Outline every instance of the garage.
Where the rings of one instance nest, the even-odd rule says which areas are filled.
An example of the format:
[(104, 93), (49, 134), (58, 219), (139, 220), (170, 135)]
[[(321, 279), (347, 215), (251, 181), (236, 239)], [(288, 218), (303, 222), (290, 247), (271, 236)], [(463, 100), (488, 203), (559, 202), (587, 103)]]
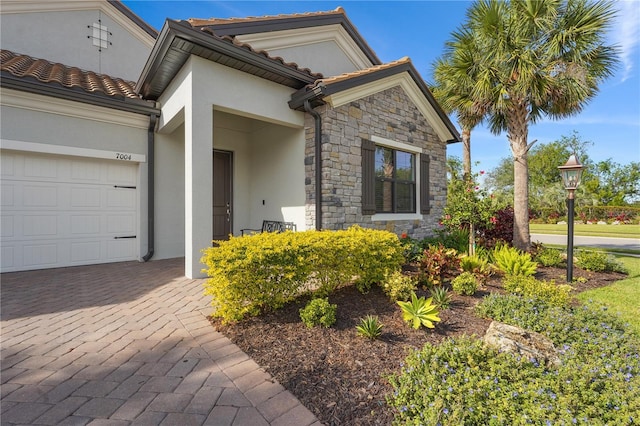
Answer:
[(72, 266), (132, 260), (137, 260), (139, 255), (138, 233), (139, 203), (138, 162), (3, 150), (1, 158), (2, 187), (1, 192), (1, 272), (6, 272)]

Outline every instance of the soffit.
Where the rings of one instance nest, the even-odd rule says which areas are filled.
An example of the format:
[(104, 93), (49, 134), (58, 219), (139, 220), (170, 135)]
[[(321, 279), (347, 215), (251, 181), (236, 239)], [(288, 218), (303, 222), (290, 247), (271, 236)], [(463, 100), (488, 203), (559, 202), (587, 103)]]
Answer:
[(247, 44), (240, 42), (229, 36), (218, 36), (210, 29), (206, 27), (192, 27), (187, 21), (175, 21), (167, 19), (138, 82), (135, 88), (147, 99), (157, 99), (186, 62), (190, 55), (195, 55), (214, 62), (290, 87), (298, 89), (322, 77), (322, 75), (313, 73), (309, 70), (300, 68), (295, 63), (286, 63), (282, 58), (272, 57), (263, 51), (257, 51)]

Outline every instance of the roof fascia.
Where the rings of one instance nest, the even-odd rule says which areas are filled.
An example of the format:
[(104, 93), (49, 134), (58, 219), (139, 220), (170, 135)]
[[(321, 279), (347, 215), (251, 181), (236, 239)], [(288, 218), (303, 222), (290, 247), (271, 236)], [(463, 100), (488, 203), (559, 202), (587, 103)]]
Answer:
[[(316, 79), (304, 72), (281, 63), (265, 56), (209, 35), (197, 29), (192, 28), (189, 24), (167, 19), (148, 60), (136, 85), (136, 91), (145, 95), (145, 87), (162, 66), (163, 60), (176, 38), (180, 39), (206, 49), (217, 52), (235, 59), (271, 72), (299, 81), (303, 84), (310, 84)], [(168, 79), (167, 84), (176, 74), (179, 68), (172, 71), (173, 75)], [(193, 53), (185, 52), (185, 61)]]
[(232, 36), (288, 30), (330, 25), (337, 24), (341, 25), (362, 51), (373, 65), (379, 65), (382, 63), (377, 56), (344, 13), (332, 13), (334, 14), (306, 16), (295, 16), (288, 18), (279, 18), (231, 23), (219, 24), (213, 24), (209, 26), (217, 35), (228, 35)]
[(118, 10), (124, 15), (128, 17), (131, 21), (137, 25), (144, 31), (148, 34), (155, 39), (158, 35), (157, 30), (152, 27), (119, 0), (108, 0), (108, 3)]
[[(415, 86), (422, 98), (428, 104), (422, 104), (419, 98), (408, 93), (414, 103), (421, 109), (426, 111), (425, 118), (437, 118), (442, 124), (434, 126), (440, 138), (448, 143), (460, 142), (460, 135), (451, 121), (435, 99), (411, 62), (406, 62), (392, 67), (331, 83), (323, 84), (322, 82), (311, 90), (307, 88), (294, 93), (289, 103), (290, 108), (299, 109), (305, 100), (313, 101), (317, 106), (320, 100), (325, 103), (330, 103), (334, 108), (351, 101), (401, 84), (407, 93), (412, 91), (411, 86), (407, 86), (407, 79), (402, 79), (401, 74), (406, 73)], [(378, 82), (387, 84), (378, 86)]]
[(350, 35), (346, 31), (344, 27), (338, 24), (313, 27), (306, 27), (304, 31), (297, 29), (293, 29), (264, 33), (237, 36), (237, 39), (252, 46), (257, 50), (264, 50), (269, 51), (275, 49), (285, 49), (294, 47), (311, 45), (318, 42), (333, 41), (344, 53), (356, 69), (365, 69), (373, 66), (370, 59)]
[(80, 89), (76, 90), (40, 82), (27, 78), (16, 77), (6, 72), (2, 72), (0, 82), (0, 87), (62, 99), (84, 103), (129, 112), (147, 115), (160, 115), (160, 110), (156, 108), (154, 103), (140, 99), (118, 98), (110, 97), (106, 95), (88, 93)]

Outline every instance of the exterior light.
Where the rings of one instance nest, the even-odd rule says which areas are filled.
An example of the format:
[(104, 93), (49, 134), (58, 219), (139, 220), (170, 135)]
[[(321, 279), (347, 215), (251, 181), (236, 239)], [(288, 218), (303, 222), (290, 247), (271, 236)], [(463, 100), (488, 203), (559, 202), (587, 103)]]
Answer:
[(568, 191), (567, 202), (568, 212), (567, 221), (568, 225), (567, 242), (567, 282), (570, 283), (573, 281), (573, 245), (574, 223), (574, 205), (575, 191), (580, 183), (583, 167), (579, 162), (575, 155), (571, 155), (568, 160), (564, 165), (559, 167), (564, 187)]
[(571, 155), (568, 160), (563, 166), (559, 166), (563, 183), (566, 190), (571, 191), (575, 190), (579, 185), (582, 173), (583, 166), (579, 162), (575, 155)]

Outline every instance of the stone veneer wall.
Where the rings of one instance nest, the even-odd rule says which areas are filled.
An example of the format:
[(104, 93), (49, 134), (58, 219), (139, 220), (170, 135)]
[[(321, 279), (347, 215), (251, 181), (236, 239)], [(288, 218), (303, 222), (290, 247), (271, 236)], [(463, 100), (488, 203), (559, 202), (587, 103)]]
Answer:
[[(322, 117), (322, 154), (323, 166), (322, 181), (323, 229), (344, 229), (354, 224), (358, 224), (364, 227), (389, 230), (398, 234), (406, 233), (413, 238), (421, 238), (432, 235), (439, 225), (446, 199), (446, 142), (441, 142), (432, 128), (400, 87), (395, 87), (334, 109), (327, 105), (316, 108)], [(361, 138), (370, 139), (372, 135), (417, 146), (430, 156), (430, 215), (422, 215), (422, 220), (372, 221), (370, 215), (362, 215), (361, 204), (362, 187)], [(305, 172), (306, 204), (306, 224), (309, 229), (315, 228), (315, 201), (314, 126), (313, 118), (307, 113), (306, 122)]]

